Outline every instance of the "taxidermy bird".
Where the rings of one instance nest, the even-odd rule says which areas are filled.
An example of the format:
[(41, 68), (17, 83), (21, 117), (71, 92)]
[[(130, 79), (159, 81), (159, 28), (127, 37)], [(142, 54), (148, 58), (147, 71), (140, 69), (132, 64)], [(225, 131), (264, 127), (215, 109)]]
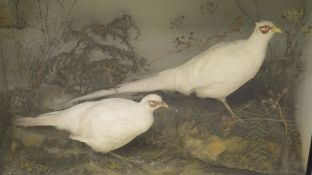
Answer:
[(76, 98), (68, 102), (67, 105), (81, 100), (85, 100), (114, 94), (140, 92), (144, 92), (160, 90), (176, 91), (186, 95), (193, 93), (202, 98), (214, 98), (220, 100), (233, 117), (237, 117), (233, 112), (225, 98), (239, 88), (248, 81), (254, 77), (259, 70), (265, 58), (267, 46), (269, 41), (275, 33), (281, 33), (281, 30), (271, 22), (267, 21), (262, 21), (257, 23), (253, 33), (247, 39), (230, 42), (221, 43), (214, 46), (183, 64), (177, 67), (165, 70), (149, 78), (123, 84), (122, 84), (115, 88), (97, 91), (87, 95)]
[(146, 95), (140, 102), (135, 102), (127, 99), (117, 98), (111, 98), (98, 101), (81, 103), (70, 108), (63, 110), (40, 115), (37, 117), (25, 117), (17, 119), (13, 122), (17, 126), (22, 126), (26, 127), (33, 126), (52, 126), (58, 129), (68, 131), (70, 134), (70, 138), (84, 143), (91, 147), (95, 151), (105, 153), (109, 152), (123, 146), (128, 143), (136, 137), (149, 129), (153, 123), (154, 120), (153, 115), (153, 111), (161, 107), (168, 107), (166, 103), (162, 101), (161, 97), (154, 94)]

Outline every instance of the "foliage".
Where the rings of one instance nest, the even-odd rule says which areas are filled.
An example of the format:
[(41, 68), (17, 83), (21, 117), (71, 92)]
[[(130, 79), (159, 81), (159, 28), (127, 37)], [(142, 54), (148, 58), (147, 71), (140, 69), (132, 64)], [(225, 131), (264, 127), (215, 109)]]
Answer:
[(208, 14), (208, 15), (212, 14), (216, 12), (218, 8), (218, 5), (215, 0), (205, 0), (207, 1), (203, 1), (201, 4), (200, 8), (201, 14)]
[(181, 27), (184, 23), (185, 21), (185, 16), (183, 15), (181, 15), (177, 17), (170, 22), (170, 29), (173, 29)]
[[(48, 62), (39, 60), (34, 60), (33, 65), (33, 73), (40, 73), (44, 75), (43, 82), (36, 83), (39, 84), (44, 83), (58, 85), (61, 87), (65, 87), (68, 92), (80, 93), (79, 94), (113, 86), (120, 83), (126, 76), (127, 72), (135, 72), (146, 66), (146, 59), (141, 57), (137, 56), (134, 49), (130, 43), (131, 36), (129, 31), (134, 30), (136, 34), (135, 38), (139, 37), (140, 32), (130, 16), (125, 15), (120, 18), (118, 18), (106, 25), (102, 24), (92, 24), (79, 31), (71, 29), (64, 31), (63, 40), (67, 43), (73, 41), (77, 41), (74, 47), (69, 51), (63, 52), (51, 58)], [(42, 65), (47, 69), (41, 69)], [(43, 72), (38, 71), (43, 70)]]
[(250, 131), (248, 134), (248, 139), (251, 143), (248, 148), (248, 149), (247, 153), (245, 153), (249, 158), (257, 162), (258, 162), (259, 166), (263, 166), (264, 169), (267, 165), (268, 167), (270, 162), (270, 153), (266, 146), (265, 136), (266, 137), (269, 135), (267, 126), (265, 122), (266, 121), (255, 121), (251, 128), (250, 127)]
[(214, 44), (221, 41), (226, 38), (231, 34), (240, 31), (241, 27), (243, 24), (242, 20), (242, 16), (237, 16), (234, 20), (229, 26), (227, 30), (222, 33), (215, 34), (211, 36), (205, 37), (207, 38), (197, 37), (195, 36), (194, 32), (189, 32), (175, 38), (176, 39), (172, 42), (175, 44), (175, 48), (170, 52), (172, 53), (178, 53), (183, 51), (192, 47), (198, 47), (202, 50), (205, 49), (213, 44)]
[(39, 110), (34, 101), (35, 93), (36, 92), (28, 88), (22, 87), (15, 87), (15, 89), (10, 92), (12, 93), (10, 107), (12, 108), (15, 115), (32, 115), (37, 114)]

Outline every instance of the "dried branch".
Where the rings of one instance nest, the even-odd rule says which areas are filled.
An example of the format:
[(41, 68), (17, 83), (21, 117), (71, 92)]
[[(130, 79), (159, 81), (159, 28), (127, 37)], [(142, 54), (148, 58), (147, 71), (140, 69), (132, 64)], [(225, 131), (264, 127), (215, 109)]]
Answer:
[(242, 7), (238, 0), (236, 0), (234, 1), (237, 7), (241, 10), (245, 17), (246, 17), (253, 23), (257, 22), (253, 19), (253, 17), (250, 16), (252, 15), (249, 15), (247, 11)]

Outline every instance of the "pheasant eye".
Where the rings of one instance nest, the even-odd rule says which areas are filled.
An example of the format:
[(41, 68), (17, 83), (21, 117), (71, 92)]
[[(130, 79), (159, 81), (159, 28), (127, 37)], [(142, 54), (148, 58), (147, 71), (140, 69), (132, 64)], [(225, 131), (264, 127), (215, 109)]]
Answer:
[(153, 100), (149, 100), (148, 102), (149, 106), (153, 108), (158, 106), (159, 102)]
[(263, 25), (265, 26), (260, 26), (260, 28), (259, 28), (262, 34), (264, 34), (268, 33), (271, 29), (273, 27), (271, 27), (267, 25)]

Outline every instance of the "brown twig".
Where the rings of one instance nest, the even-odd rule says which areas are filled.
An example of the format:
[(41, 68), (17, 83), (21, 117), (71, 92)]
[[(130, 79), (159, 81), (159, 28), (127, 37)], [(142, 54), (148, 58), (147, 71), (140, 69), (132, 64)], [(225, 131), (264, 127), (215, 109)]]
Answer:
[(280, 117), (283, 121), (285, 128), (285, 133), (289, 132), (288, 131), (288, 125), (286, 119), (284, 115), (281, 107), (279, 102), (282, 96), (283, 97), (287, 92), (287, 90), (284, 90), (286, 91), (282, 91), (284, 92), (278, 96), (278, 97), (274, 102), (274, 103), (276, 106), (278, 110), (278, 113)]
[(259, 121), (271, 121), (280, 122), (284, 122), (284, 120), (275, 119), (267, 118), (251, 118), (247, 119), (242, 119), (245, 121), (254, 121), (252, 120)]
[(251, 21), (254, 23), (257, 22), (251, 17), (252, 16), (248, 14), (248, 13), (241, 5), (238, 1), (239, 0), (236, 0), (234, 1), (237, 6), (242, 12), (244, 15), (245, 16)]

